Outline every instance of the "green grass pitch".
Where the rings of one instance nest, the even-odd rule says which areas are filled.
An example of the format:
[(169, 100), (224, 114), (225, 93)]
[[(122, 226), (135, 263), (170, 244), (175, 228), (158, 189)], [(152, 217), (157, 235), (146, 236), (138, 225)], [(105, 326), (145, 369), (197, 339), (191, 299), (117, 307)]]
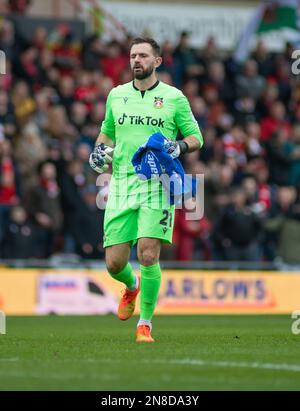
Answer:
[(300, 390), (300, 335), (293, 335), (291, 331), (292, 319), (288, 316), (158, 316), (154, 318), (153, 336), (157, 341), (152, 344), (135, 343), (136, 317), (126, 322), (120, 322), (115, 316), (69, 317), (58, 316), (40, 317), (7, 317), (7, 335), (0, 335), (0, 390), (107, 390), (111, 391), (126, 390), (276, 390)]

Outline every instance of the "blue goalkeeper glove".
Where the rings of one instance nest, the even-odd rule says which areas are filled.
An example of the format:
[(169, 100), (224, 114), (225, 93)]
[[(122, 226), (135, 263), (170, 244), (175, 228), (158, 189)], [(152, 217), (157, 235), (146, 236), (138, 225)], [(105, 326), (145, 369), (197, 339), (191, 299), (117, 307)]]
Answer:
[(164, 144), (164, 150), (174, 159), (178, 157), (179, 157), (180, 154), (182, 154), (186, 153), (188, 149), (188, 145), (187, 143), (183, 141), (179, 141), (167, 140)]
[(114, 149), (101, 143), (101, 144), (95, 146), (95, 147), (89, 158), (89, 163), (92, 169), (96, 171), (96, 172), (100, 174), (108, 170), (109, 166), (109, 165), (112, 161), (112, 156)]

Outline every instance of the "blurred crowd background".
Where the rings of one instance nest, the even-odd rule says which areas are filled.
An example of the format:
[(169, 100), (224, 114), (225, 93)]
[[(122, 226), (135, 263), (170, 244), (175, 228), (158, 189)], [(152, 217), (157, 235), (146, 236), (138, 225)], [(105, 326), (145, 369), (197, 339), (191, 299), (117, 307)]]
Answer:
[[(261, 40), (244, 64), (235, 63), (232, 55), (221, 53), (213, 37), (209, 38), (205, 47), (197, 49), (190, 46), (188, 33), (182, 32), (177, 45), (166, 42), (162, 45), (163, 64), (159, 69), (159, 79), (181, 89), (188, 98), (205, 140), (205, 144), (201, 151), (187, 155), (183, 159), (187, 173), (205, 174), (205, 216), (198, 221), (185, 220), (186, 209), (176, 210), (174, 244), (163, 249), (162, 258), (167, 260), (190, 261), (230, 261), (273, 262), (279, 259), (291, 264), (300, 264), (300, 79), (291, 72), (293, 46), (287, 43), (284, 52), (272, 54)], [(131, 38), (129, 33), (124, 41), (104, 42), (99, 35), (89, 35), (82, 39), (76, 38), (69, 24), (59, 24), (51, 31), (42, 26), (37, 27), (29, 40), (24, 38), (8, 14), (0, 18), (0, 49), (6, 54), (6, 75), (0, 75), (0, 230), (1, 258), (45, 258), (60, 254), (75, 254), (85, 259), (103, 259), (102, 232), (103, 211), (97, 208), (96, 174), (89, 168), (88, 159), (105, 114), (105, 102), (111, 88), (132, 80), (128, 57)], [(11, 11), (25, 13), (29, 1), (10, 1)]]

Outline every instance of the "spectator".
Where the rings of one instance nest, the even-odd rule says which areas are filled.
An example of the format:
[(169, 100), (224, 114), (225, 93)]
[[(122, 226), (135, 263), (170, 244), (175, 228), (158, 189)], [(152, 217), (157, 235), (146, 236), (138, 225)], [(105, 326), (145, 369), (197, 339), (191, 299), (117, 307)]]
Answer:
[(300, 180), (300, 125), (295, 125), (293, 129), (292, 137), (291, 141), (287, 143), (287, 155), (290, 157), (291, 161), (289, 172), (289, 184), (295, 186), (296, 188), (299, 184)]
[(186, 81), (183, 87), (183, 92), (187, 98), (191, 101), (195, 100), (193, 99), (199, 96), (199, 83), (194, 79), (188, 79), (190, 80)]
[(54, 55), (52, 51), (46, 48), (41, 50), (39, 54), (39, 58), (37, 63), (38, 65), (38, 77), (36, 80), (36, 89), (38, 90), (42, 87), (48, 86), (52, 86), (57, 87), (59, 82), (60, 76), (59, 72), (55, 65), (55, 60)]
[(223, 138), (224, 152), (225, 158), (234, 158), (239, 166), (243, 166), (246, 162), (246, 135), (241, 127), (236, 124), (231, 130), (231, 132), (224, 135)]
[(204, 81), (205, 84), (210, 84), (216, 87), (218, 91), (220, 98), (226, 105), (230, 104), (233, 98), (233, 90), (231, 85), (225, 75), (225, 70), (223, 62), (217, 60), (213, 60), (208, 63), (207, 68), (207, 76)]
[(273, 192), (271, 186), (267, 183), (268, 177), (267, 168), (265, 164), (261, 164), (257, 171), (256, 175), (246, 175), (242, 181), (242, 187), (245, 192), (247, 200), (247, 205), (251, 208), (253, 212), (261, 215), (259, 216), (265, 217), (273, 202)]
[(242, 187), (245, 193), (246, 197), (246, 203), (247, 205), (253, 212), (260, 213), (264, 212), (266, 209), (266, 203), (261, 201), (259, 197), (259, 191), (257, 182), (254, 176), (249, 175), (244, 178), (242, 182)]
[(3, 131), (6, 137), (11, 138), (15, 137), (16, 131), (16, 121), (14, 113), (14, 109), (12, 105), (9, 101), (8, 93), (4, 90), (0, 90), (0, 123), (3, 127)]
[(171, 77), (173, 83), (175, 79), (174, 53), (174, 48), (173, 44), (169, 41), (166, 41), (162, 44), (161, 49), (162, 58), (163, 60), (161, 65), (158, 69), (158, 73), (164, 72), (169, 74)]
[(94, 125), (98, 124), (97, 125), (103, 121), (105, 116), (105, 104), (101, 101), (95, 103), (92, 110), (89, 114), (90, 114), (90, 119), (91, 123), (96, 124)]
[(35, 113), (32, 117), (32, 122), (38, 127), (38, 131), (42, 133), (43, 129), (44, 131), (46, 126), (47, 121), (48, 111), (51, 101), (52, 97), (51, 94), (51, 90), (47, 89), (48, 88), (44, 88), (42, 89), (36, 93), (35, 97), (36, 109)]
[(48, 34), (46, 28), (42, 26), (38, 26), (35, 30), (33, 34), (31, 42), (32, 46), (40, 52), (47, 47), (47, 40)]
[(19, 126), (23, 126), (29, 120), (30, 116), (34, 113), (36, 108), (36, 104), (34, 100), (31, 96), (29, 86), (25, 81), (20, 81), (15, 84), (12, 93), (12, 101), (17, 122)]
[(56, 241), (62, 227), (63, 217), (60, 202), (60, 192), (57, 180), (55, 166), (50, 162), (41, 162), (38, 168), (39, 178), (39, 184), (30, 192), (28, 208), (30, 210), (31, 218), (35, 225), (38, 232), (38, 242), (39, 247), (36, 253), (38, 257), (45, 258), (49, 257), (54, 252)]
[(268, 81), (266, 85), (265, 89), (262, 95), (258, 100), (256, 106), (256, 112), (260, 120), (261, 119), (267, 117), (269, 114), (272, 106), (277, 100), (278, 102), (279, 93), (277, 84), (273, 81)]
[(266, 78), (271, 74), (272, 70), (272, 60), (269, 53), (268, 52), (266, 45), (262, 40), (259, 40), (256, 45), (256, 47), (252, 54), (252, 59), (256, 61), (258, 69), (258, 73), (265, 78)]
[(106, 56), (101, 58), (101, 66), (104, 74), (112, 79), (114, 87), (120, 84), (120, 77), (122, 72), (127, 68), (128, 64), (128, 58), (124, 55), (120, 46), (117, 42), (113, 41), (108, 46), (106, 52)]
[(18, 177), (18, 173), (14, 159), (12, 155), (11, 148), (11, 142), (4, 138), (3, 133), (3, 125), (0, 128), (0, 244), (2, 240), (7, 226), (7, 225), (10, 208), (18, 203), (20, 199), (20, 186)]
[(38, 50), (30, 45), (26, 50), (22, 52), (16, 63), (15, 67), (15, 71), (16, 75), (26, 81), (27, 84), (34, 85), (39, 77), (40, 73), (39, 74), (38, 55)]
[(58, 87), (58, 92), (60, 100), (60, 104), (62, 104), (66, 109), (68, 114), (70, 115), (71, 107), (74, 102), (75, 84), (73, 77), (69, 76), (64, 76), (59, 80)]
[(104, 250), (102, 246), (103, 234), (103, 227), (104, 211), (97, 208), (96, 200), (97, 192), (95, 185), (91, 185), (86, 187), (83, 191), (83, 197), (85, 204), (87, 208), (87, 212), (83, 215), (82, 214), (83, 219), (79, 223), (78, 228), (81, 227), (79, 235), (78, 242), (79, 249), (77, 249), (78, 254), (85, 258), (91, 259), (102, 258), (104, 257)]
[(76, 69), (80, 66), (80, 48), (79, 44), (75, 41), (73, 33), (71, 27), (67, 24), (59, 24), (52, 32), (49, 36), (49, 46), (53, 53), (55, 57), (55, 62), (60, 74), (63, 75), (69, 75), (73, 74)]
[(264, 155), (264, 149), (261, 143), (261, 132), (260, 128), (259, 123), (253, 121), (249, 121), (245, 126), (245, 130), (247, 135), (246, 144), (247, 148), (246, 149), (248, 159), (265, 156)]
[(209, 36), (205, 45), (201, 53), (200, 54), (200, 59), (206, 68), (208, 67), (209, 63), (218, 59), (219, 50), (218, 50), (216, 42), (214, 37), (213, 36)]
[(83, 46), (83, 63), (84, 69), (89, 70), (101, 69), (100, 68), (100, 59), (104, 56), (105, 52), (105, 47), (100, 38), (97, 34), (93, 34), (95, 35), (90, 36), (85, 42)]
[(269, 216), (264, 225), (267, 234), (269, 250), (270, 250), (272, 259), (276, 259), (276, 256), (280, 256), (284, 262), (292, 264), (300, 264), (300, 204), (296, 202), (296, 190), (292, 187), (281, 187), (278, 191), (277, 196), (277, 200), (273, 207), (270, 211)]
[(205, 102), (202, 97), (196, 96), (191, 100), (191, 108), (194, 116), (199, 125), (200, 128), (202, 129), (206, 128), (207, 122), (207, 108)]
[(94, 83), (93, 81), (93, 77), (91, 73), (84, 71), (83, 71), (79, 74), (78, 79), (78, 84), (75, 90), (75, 99), (86, 104), (88, 110), (89, 112), (92, 108), (93, 102), (94, 104), (96, 100), (97, 90), (98, 92), (97, 87)]
[(216, 127), (220, 121), (226, 110), (226, 108), (224, 102), (220, 100), (218, 88), (215, 85), (209, 84), (203, 87), (203, 95), (204, 99), (207, 104), (208, 108), (207, 119), (208, 125)]
[(90, 167), (88, 166), (88, 162), (91, 151), (91, 148), (89, 144), (84, 143), (80, 143), (77, 148), (76, 151), (76, 158), (82, 163), (83, 169), (83, 173), (86, 180), (86, 185), (90, 186), (95, 181), (94, 178), (94, 174)]
[(65, 251), (70, 252), (76, 252), (83, 257), (90, 258), (98, 258), (103, 255), (103, 250), (101, 244), (103, 233), (101, 234), (103, 215), (103, 210), (99, 210), (96, 206), (96, 187), (91, 185), (86, 188), (86, 182), (83, 169), (83, 164), (77, 160), (68, 163), (65, 173), (63, 173), (60, 180), (60, 184), (62, 196), (62, 205), (65, 217), (65, 230), (66, 234)]
[(219, 166), (217, 162), (214, 166), (211, 165), (210, 171), (205, 173), (205, 186), (204, 184), (205, 194), (204, 198), (205, 204), (205, 215), (208, 217), (209, 221), (214, 222), (216, 218), (219, 214), (223, 208), (227, 207), (229, 203), (229, 195), (231, 187), (233, 183), (234, 174), (232, 168), (228, 165), (220, 165)]
[(61, 200), (63, 215), (65, 216), (64, 221), (65, 243), (65, 252), (74, 252), (79, 246), (77, 241), (78, 225), (81, 218), (80, 216), (87, 213), (87, 207), (86, 207), (82, 197), (81, 192), (84, 187), (86, 182), (83, 170), (83, 164), (77, 160), (71, 160), (62, 170), (59, 177), (59, 184), (61, 191)]
[(0, 28), (0, 48), (5, 54), (6, 58), (13, 62), (14, 62), (16, 57), (18, 56), (18, 52), (20, 51), (18, 48), (18, 44), (16, 44), (15, 30), (13, 24), (9, 20), (5, 19), (1, 19)]
[(274, 132), (281, 129), (285, 130), (289, 135), (290, 129), (290, 125), (285, 118), (286, 112), (284, 105), (279, 101), (275, 101), (270, 108), (270, 115), (264, 118), (261, 122), (261, 137), (264, 142), (268, 141), (273, 133)]
[(258, 116), (256, 112), (255, 105), (255, 101), (253, 97), (246, 95), (242, 95), (240, 98), (235, 101), (233, 109), (233, 116), (238, 124), (245, 126), (248, 122), (255, 122), (258, 120)]
[(252, 59), (248, 59), (244, 65), (243, 69), (243, 73), (237, 76), (236, 81), (236, 93), (237, 97), (245, 95), (252, 97), (255, 101), (261, 96), (264, 90), (265, 86), (265, 80), (262, 76), (258, 74), (258, 67), (256, 61)]
[(269, 164), (270, 176), (270, 182), (274, 184), (281, 185), (287, 185), (290, 171), (291, 162), (291, 158), (288, 154), (287, 134), (285, 129), (280, 129), (277, 131), (275, 131), (270, 139), (266, 144), (266, 151)]
[(77, 138), (79, 134), (77, 130), (73, 127), (69, 121), (66, 111), (65, 107), (61, 105), (51, 106), (48, 111), (48, 115), (45, 126), (45, 130), (47, 133), (47, 139), (57, 139), (62, 141), (66, 138), (70, 138), (71, 141)]
[(21, 206), (14, 206), (10, 211), (10, 217), (5, 235), (5, 241), (3, 241), (2, 253), (1, 257), (7, 259), (24, 259), (31, 258), (35, 257), (35, 243), (36, 245), (35, 231), (33, 226), (30, 222), (26, 210)]
[[(212, 161), (217, 159), (217, 147), (216, 132), (215, 128), (211, 127), (207, 127), (209, 128), (206, 128), (205, 137), (205, 146), (201, 152), (201, 160), (206, 164), (210, 163)], [(200, 122), (201, 121), (198, 116), (198, 122)], [(222, 150), (223, 152), (223, 148), (222, 146)]]
[(189, 35), (187, 31), (183, 31), (180, 36), (178, 44), (174, 51), (174, 67), (175, 65), (174, 82), (176, 87), (181, 87), (183, 82), (189, 79), (194, 78), (202, 74), (204, 69), (202, 65), (198, 63), (195, 54), (189, 44)]
[(22, 185), (24, 193), (28, 194), (35, 185), (38, 184), (38, 179), (36, 174), (36, 170), (39, 163), (45, 160), (47, 156), (47, 149), (45, 144), (42, 140), (39, 130), (37, 126), (34, 122), (30, 122), (23, 128), (23, 132), (21, 136), (16, 144), (16, 149), (15, 153), (21, 175)]
[(264, 210), (269, 210), (274, 202), (274, 197), (276, 189), (275, 185), (269, 183), (270, 179), (270, 173), (266, 163), (263, 161), (261, 161), (256, 168), (256, 174), (255, 172), (258, 188), (258, 201), (262, 206)]
[(278, 54), (275, 58), (273, 63), (275, 67), (274, 75), (269, 77), (269, 81), (272, 80), (275, 82), (278, 88), (278, 95), (280, 100), (286, 105), (288, 104), (291, 97), (291, 86), (290, 75), (291, 71), (290, 64), (290, 60), (286, 60), (284, 56)]
[(211, 247), (209, 241), (209, 236), (211, 229), (211, 224), (206, 217), (198, 220), (187, 220), (186, 214), (191, 212), (191, 210), (187, 211), (185, 207), (181, 209), (176, 210), (174, 241), (176, 245), (176, 252), (175, 256), (177, 261), (191, 261), (194, 259), (199, 259), (207, 261), (211, 258)]
[(231, 195), (231, 200), (230, 205), (221, 212), (216, 222), (214, 229), (214, 238), (216, 247), (221, 257), (228, 261), (257, 261), (259, 257), (258, 254), (258, 240), (261, 229), (261, 223), (256, 213), (253, 212), (246, 204), (246, 196), (244, 190), (239, 188), (234, 190)]
[(70, 111), (70, 119), (73, 126), (77, 129), (80, 134), (82, 134), (82, 130), (84, 126), (85, 126), (87, 121), (88, 111), (87, 106), (83, 103), (79, 101), (75, 101), (71, 106)]

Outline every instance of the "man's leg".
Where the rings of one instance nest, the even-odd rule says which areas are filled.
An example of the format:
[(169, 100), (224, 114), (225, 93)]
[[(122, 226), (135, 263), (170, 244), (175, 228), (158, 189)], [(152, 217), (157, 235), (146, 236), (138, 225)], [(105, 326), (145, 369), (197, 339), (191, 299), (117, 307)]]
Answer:
[(161, 240), (154, 238), (139, 238), (137, 247), (138, 255), (138, 259), (140, 263), (141, 279), (141, 288), (140, 311), (140, 319), (138, 323), (137, 340), (138, 341), (152, 342), (153, 340), (150, 334), (152, 326), (151, 322), (154, 312), (161, 282), (161, 272), (159, 262), (159, 258), (161, 246)]
[[(119, 273), (123, 271), (123, 269), (127, 266), (130, 254), (130, 241), (125, 243), (118, 244), (110, 246), (105, 248), (105, 258), (107, 269), (110, 274), (113, 278), (117, 279), (122, 282), (124, 282), (127, 286), (127, 280), (125, 277), (125, 281), (117, 278)], [(128, 282), (130, 283), (130, 278)], [(131, 284), (129, 284), (129, 288), (130, 286)]]
[(130, 242), (124, 243), (106, 247), (105, 252), (107, 270), (112, 277), (126, 285), (126, 289), (120, 302), (118, 311), (118, 315), (121, 320), (126, 320), (131, 317), (134, 311), (136, 298), (139, 291), (139, 279), (135, 276), (134, 271), (130, 263), (128, 262), (130, 254)]

